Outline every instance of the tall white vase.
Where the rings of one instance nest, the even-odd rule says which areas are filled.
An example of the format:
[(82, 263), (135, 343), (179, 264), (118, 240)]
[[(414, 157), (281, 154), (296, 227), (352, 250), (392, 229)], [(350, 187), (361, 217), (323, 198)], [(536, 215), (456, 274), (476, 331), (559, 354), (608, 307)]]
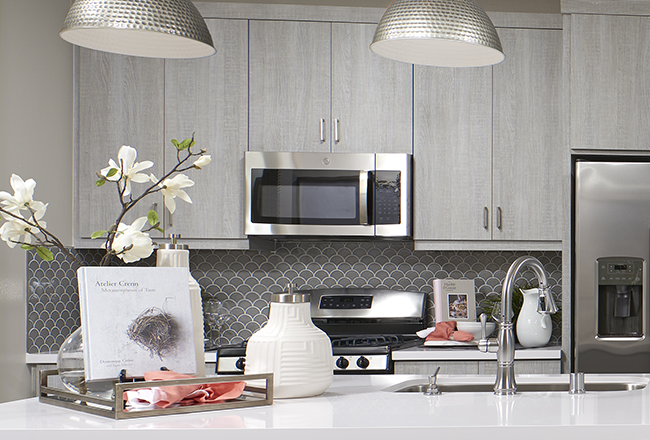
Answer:
[(552, 331), (552, 321), (550, 315), (538, 313), (537, 308), (539, 295), (538, 288), (523, 290), (522, 288), (523, 298), (523, 304), (518, 316), (516, 327), (517, 338), (520, 344), (524, 347), (537, 347), (546, 345), (550, 339)]

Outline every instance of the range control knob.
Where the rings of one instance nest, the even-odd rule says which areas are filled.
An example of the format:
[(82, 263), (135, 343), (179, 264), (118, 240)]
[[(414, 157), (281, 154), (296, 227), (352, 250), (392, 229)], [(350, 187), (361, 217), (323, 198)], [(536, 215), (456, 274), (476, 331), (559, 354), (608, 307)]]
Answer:
[(362, 356), (360, 356), (356, 363), (359, 368), (366, 369), (370, 364), (370, 362), (366, 357)]
[(341, 357), (338, 358), (335, 363), (338, 368), (342, 369), (346, 369), (349, 365), (349, 363), (348, 359), (345, 358), (341, 356)]
[(239, 370), (244, 371), (245, 367), (245, 358), (243, 357), (239, 357), (235, 363), (235, 367)]

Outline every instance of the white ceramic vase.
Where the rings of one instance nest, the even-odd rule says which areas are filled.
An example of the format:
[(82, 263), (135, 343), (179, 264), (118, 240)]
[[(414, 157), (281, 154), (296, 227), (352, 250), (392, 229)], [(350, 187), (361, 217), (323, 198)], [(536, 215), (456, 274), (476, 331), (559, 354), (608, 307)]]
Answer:
[(333, 362), (331, 342), (327, 334), (315, 326), (311, 319), (309, 294), (274, 294), (270, 307), (269, 319), (266, 325), (252, 335), (247, 342), (245, 374), (274, 373), (274, 385), (273, 392), (274, 398), (289, 398), (314, 396), (323, 393), (333, 382)]
[(538, 313), (537, 308), (539, 295), (538, 288), (523, 290), (522, 288), (523, 298), (523, 304), (518, 316), (516, 326), (517, 339), (523, 347), (537, 347), (546, 345), (550, 339), (552, 331), (552, 321), (550, 315)]

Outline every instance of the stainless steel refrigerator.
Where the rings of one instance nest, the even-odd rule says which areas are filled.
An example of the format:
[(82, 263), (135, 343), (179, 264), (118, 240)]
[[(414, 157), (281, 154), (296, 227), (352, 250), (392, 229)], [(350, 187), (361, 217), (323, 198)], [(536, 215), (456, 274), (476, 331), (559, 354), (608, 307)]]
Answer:
[(648, 262), (650, 258), (650, 162), (625, 157), (616, 159), (591, 158), (575, 159), (574, 164), (573, 232), (573, 370), (577, 372), (600, 373), (624, 373), (639, 372), (650, 373), (650, 337), (648, 325)]

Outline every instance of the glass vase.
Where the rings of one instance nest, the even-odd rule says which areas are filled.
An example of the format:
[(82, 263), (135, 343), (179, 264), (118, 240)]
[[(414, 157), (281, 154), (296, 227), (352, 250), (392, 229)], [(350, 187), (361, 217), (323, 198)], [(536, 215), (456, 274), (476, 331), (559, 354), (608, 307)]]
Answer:
[(93, 396), (108, 399), (114, 399), (114, 391), (113, 384), (118, 381), (118, 378), (106, 380), (87, 382), (85, 379), (84, 346), (83, 341), (82, 328), (80, 327), (67, 337), (62, 345), (58, 353), (57, 364), (60, 379), (65, 387), (70, 391), (75, 393)]

